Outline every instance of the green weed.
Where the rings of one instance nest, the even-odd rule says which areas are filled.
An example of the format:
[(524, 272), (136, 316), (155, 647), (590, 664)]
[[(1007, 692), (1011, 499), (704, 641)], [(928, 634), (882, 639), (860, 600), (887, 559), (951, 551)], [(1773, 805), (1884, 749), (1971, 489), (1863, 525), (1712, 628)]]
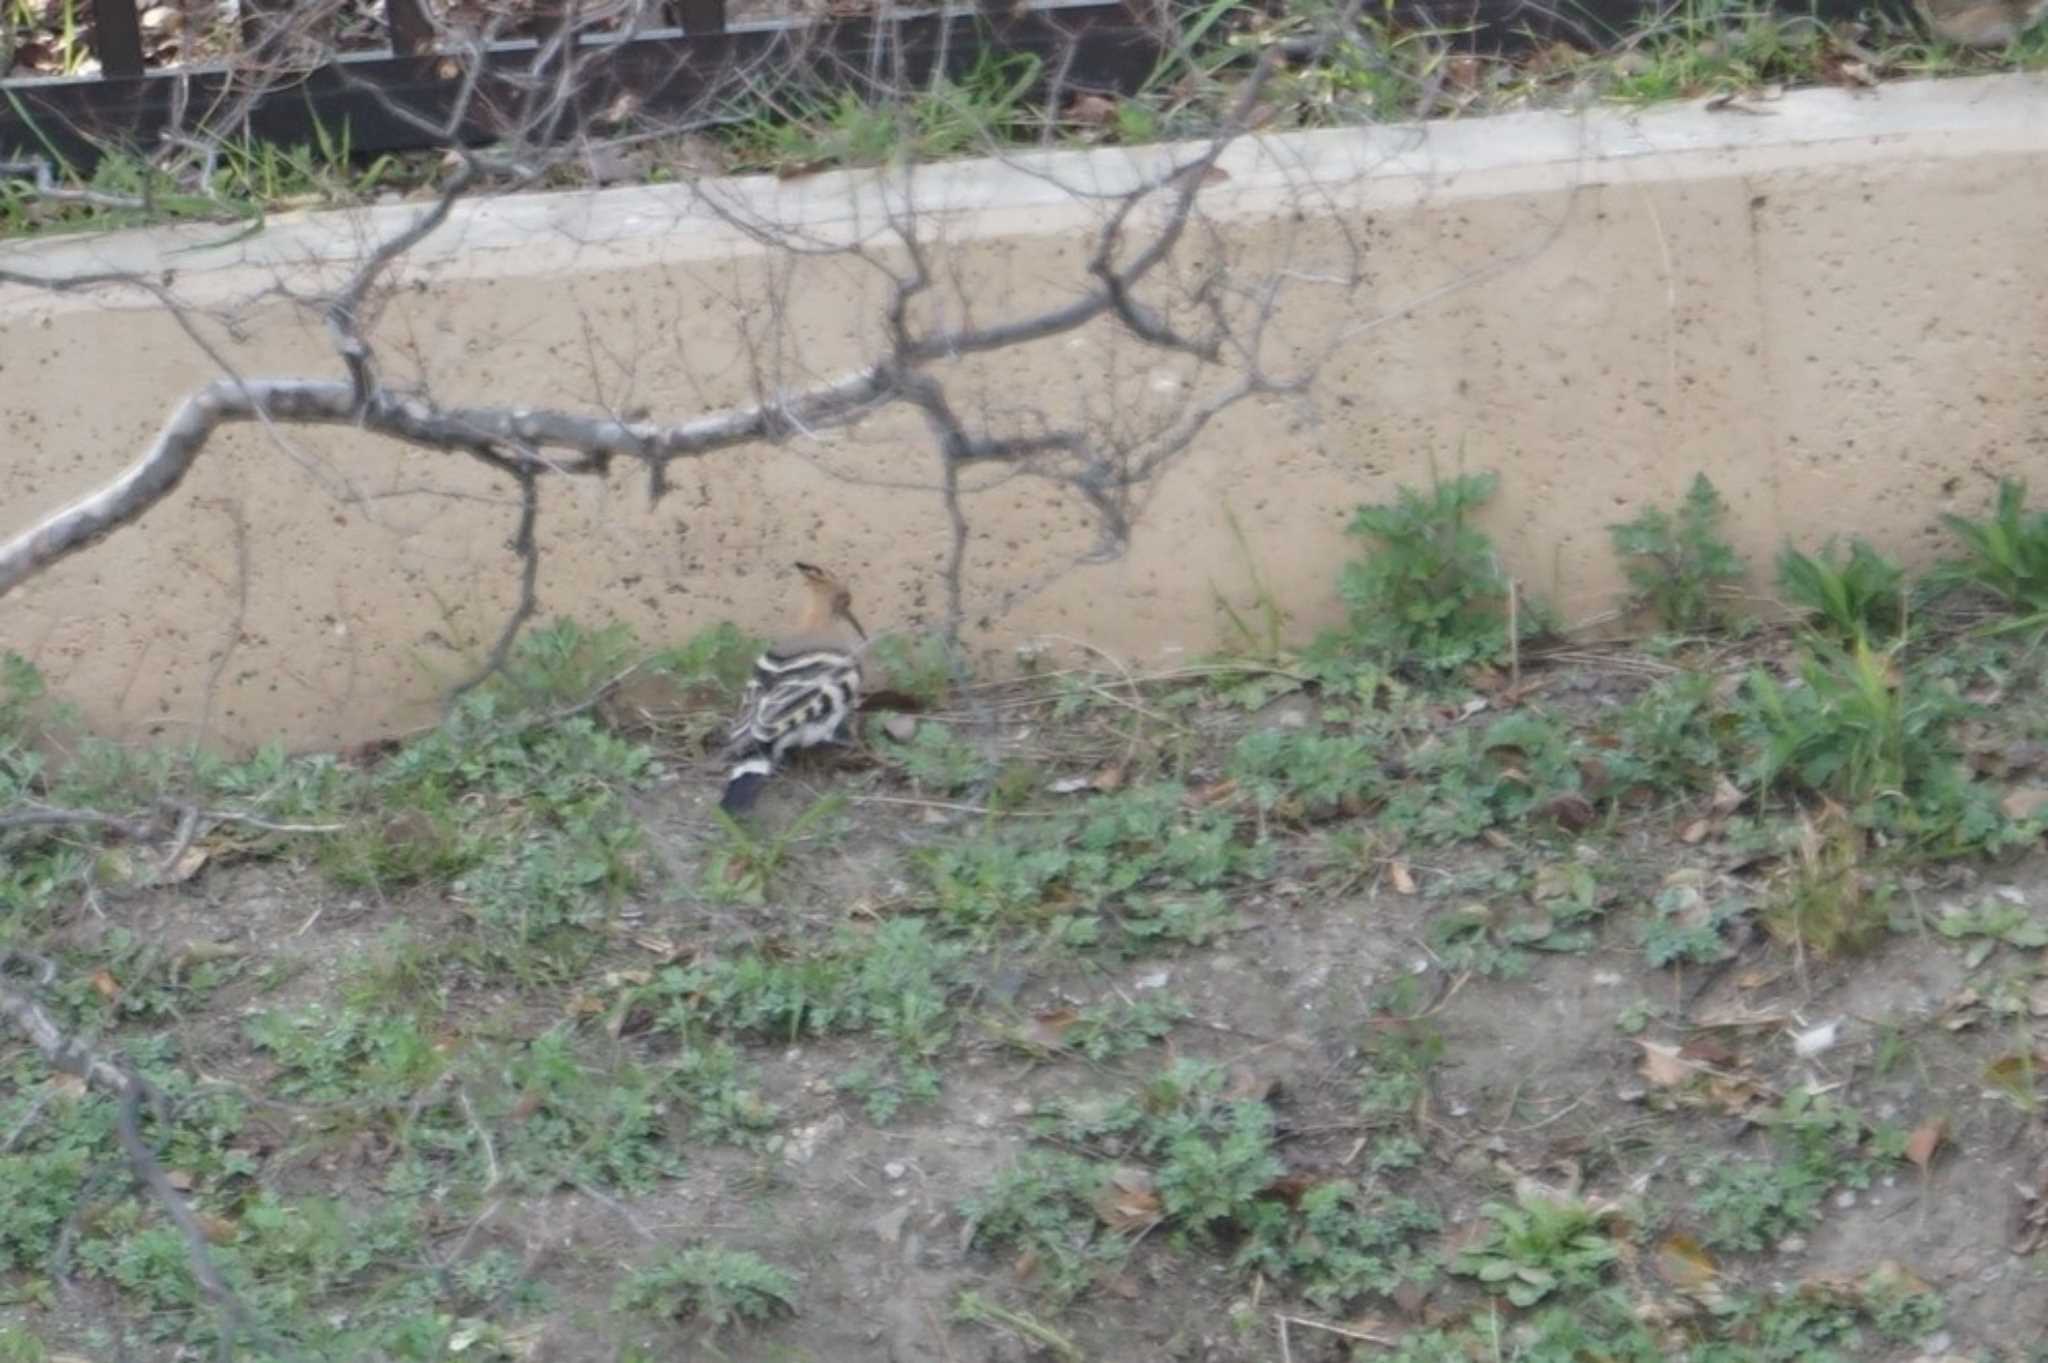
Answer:
[(1819, 819), (1804, 819), (1796, 855), (1789, 866), (1769, 886), (1759, 920), (1780, 941), (1826, 958), (1865, 948), (1886, 930), (1890, 920), (1890, 897), (1883, 886), (1873, 884), (1864, 867), (1866, 835), (1836, 808), (1823, 811)]
[(1631, 61), (1614, 61), (1610, 93), (1618, 99), (1648, 104), (1721, 91), (1748, 91), (1768, 84), (1818, 80), (1822, 59), (1831, 50), (1823, 27), (1804, 15), (1780, 14), (1746, 0), (1688, 0), (1632, 36), (1627, 46)]
[(1756, 750), (1745, 774), (1761, 790), (1789, 782), (1820, 792), (1853, 809), (1882, 796), (1901, 797), (1931, 765), (1955, 761), (1947, 727), (1958, 711), (1954, 699), (1935, 688), (1910, 685), (1895, 649), (1879, 650), (1860, 637), (1847, 648), (1817, 639), (1801, 667), (1800, 686), (1785, 687), (1759, 669), (1746, 681), (1743, 718)]
[(944, 703), (964, 677), (955, 647), (940, 633), (893, 634), (877, 639), (866, 653), (864, 664), (870, 691), (904, 694), (925, 707), (936, 707)]
[(838, 818), (847, 804), (844, 795), (832, 794), (819, 799), (782, 827), (766, 831), (717, 811), (721, 835), (706, 854), (698, 888), (710, 900), (717, 903), (763, 904), (794, 847), (811, 837), (814, 831)]
[(884, 757), (900, 766), (922, 791), (943, 796), (961, 794), (992, 780), (997, 767), (977, 746), (959, 737), (950, 725), (933, 721), (920, 722), (907, 743), (884, 736), (878, 745)]
[(1621, 1257), (1621, 1249), (1599, 1210), (1579, 1202), (1533, 1195), (1520, 1198), (1516, 1204), (1490, 1203), (1481, 1209), (1493, 1222), (1484, 1240), (1460, 1253), (1452, 1270), (1498, 1290), (1516, 1307), (1529, 1308), (1556, 1291), (1588, 1290), (1597, 1286), (1608, 1267)]
[(1017, 1244), (1040, 1261), (1045, 1294), (1058, 1301), (1082, 1294), (1116, 1269), (1130, 1253), (1131, 1237), (1158, 1231), (1170, 1246), (1235, 1244), (1234, 1267), (1293, 1283), (1316, 1303), (1330, 1309), (1428, 1272), (1411, 1242), (1438, 1226), (1435, 1216), (1411, 1201), (1340, 1179), (1324, 1179), (1293, 1193), (1281, 1187), (1272, 1110), (1265, 1102), (1230, 1095), (1225, 1071), (1200, 1061), (1170, 1064), (1130, 1098), (1071, 1101), (1038, 1117), (1039, 1133), (1066, 1146), (1084, 1145), (1100, 1155), (1091, 1160), (1060, 1150), (1029, 1150), (964, 1207), (978, 1244)]
[(629, 671), (641, 652), (631, 627), (617, 621), (592, 630), (570, 618), (562, 617), (523, 633), (501, 672), (485, 684), (504, 692), (507, 711), (521, 706), (537, 710), (586, 705), (607, 686)]
[(508, 1178), (539, 1192), (564, 1187), (595, 1187), (642, 1193), (681, 1170), (665, 1115), (665, 1077), (655, 1069), (627, 1062), (593, 1063), (566, 1026), (556, 1026), (507, 1051), (476, 1082), (482, 1112), (499, 1124), (498, 1157)]
[(1946, 513), (1942, 519), (1964, 549), (1962, 557), (1939, 566), (1934, 579), (1945, 586), (1973, 586), (1988, 592), (2012, 612), (2034, 617), (2048, 613), (2048, 511), (2026, 510), (2026, 485), (2022, 479), (2002, 479), (1992, 515), (1979, 520)]
[(912, 864), (942, 919), (956, 929), (984, 933), (1000, 926), (1036, 927), (1074, 946), (1100, 942), (1105, 925), (1117, 928), (1117, 941), (1138, 943), (1164, 937), (1184, 941), (1205, 938), (1231, 921), (1230, 908), (1212, 893), (1238, 880), (1257, 878), (1271, 855), (1271, 847), (1245, 844), (1229, 812), (1213, 808), (1189, 809), (1182, 786), (1165, 783), (1132, 787), (1089, 802), (1085, 813), (1035, 821), (1018, 833), (996, 833), (914, 854)]
[(1324, 735), (1303, 730), (1259, 729), (1240, 739), (1230, 756), (1229, 774), (1260, 808), (1296, 818), (1326, 818), (1342, 811), (1355, 812), (1387, 785), (1381, 770), (1381, 745), (1362, 735)]
[(1395, 21), (1390, 12), (1363, 11), (1328, 0), (1309, 0), (1271, 15), (1248, 6), (1237, 9), (1241, 16), (1250, 11), (1239, 32), (1230, 35), (1225, 51), (1247, 59), (1278, 45), (1297, 53), (1305, 46), (1314, 50), (1315, 59), (1285, 62), (1273, 82), (1269, 97), (1276, 108), (1289, 111), (1296, 126), (1319, 127), (1390, 121), (1425, 116), (1433, 77), (1440, 71), (1444, 45), (1454, 35)]
[(1631, 608), (1651, 610), (1666, 631), (1691, 634), (1723, 625), (1725, 611), (1717, 596), (1722, 589), (1739, 582), (1745, 573), (1740, 558), (1721, 532), (1727, 506), (1705, 474), (1699, 473), (1675, 513), (1647, 505), (1633, 520), (1609, 527), (1610, 538), (1633, 590)]
[(746, 633), (727, 621), (699, 631), (684, 643), (655, 653), (646, 664), (651, 672), (671, 678), (685, 687), (706, 687), (720, 703), (736, 700), (749, 678), (765, 641)]
[(1619, 792), (1639, 791), (1647, 795), (1672, 792), (1710, 792), (1717, 777), (1732, 771), (1739, 760), (1740, 718), (1717, 699), (1715, 677), (1708, 673), (1682, 672), (1661, 680), (1632, 702), (1619, 716), (1617, 742), (1588, 754), (1610, 785)]
[(1225, 516), (1252, 587), (1253, 603), (1248, 612), (1240, 612), (1211, 579), (1210, 592), (1215, 608), (1224, 615), (1229, 627), (1225, 651), (1263, 663), (1278, 665), (1285, 656), (1283, 638), (1289, 615), (1261, 573), (1234, 508), (1225, 507)]
[(1403, 486), (1392, 503), (1360, 507), (1348, 531), (1372, 546), (1366, 558), (1345, 564), (1339, 587), (1351, 621), (1340, 644), (1434, 676), (1452, 673), (1474, 663), (1495, 661), (1504, 654), (1507, 641), (1504, 608), (1507, 586), (1489, 537), (1470, 523), (1471, 514), (1491, 498), (1498, 486), (1497, 475), (1489, 473), (1439, 480), (1427, 494)]
[(1575, 737), (1547, 713), (1531, 708), (1505, 716), (1482, 728), (1462, 725), (1417, 746), (1407, 757), (1409, 779), (1387, 793), (1379, 824), (1431, 843), (1461, 842), (1478, 837), (1489, 828), (1517, 824), (1540, 812), (1582, 799), (1581, 746)]
[(1691, 869), (1672, 873), (1652, 900), (1653, 914), (1642, 923), (1641, 935), (1648, 964), (1659, 968), (1676, 963), (1708, 964), (1720, 959), (1727, 949), (1721, 934), (1723, 924), (1747, 911), (1750, 903), (1735, 888), (1717, 886), (1706, 874)]
[(782, 95), (728, 133), (728, 151), (740, 167), (783, 170), (822, 165), (877, 165), (901, 158), (927, 160), (971, 153), (1012, 141), (1031, 124), (1025, 96), (1039, 80), (1042, 60), (1028, 52), (1002, 55), (985, 48), (958, 82), (938, 75), (925, 90), (879, 100), (851, 92)]
[(1828, 1098), (1795, 1089), (1762, 1121), (1779, 1152), (1777, 1161), (1719, 1159), (1706, 1166), (1693, 1205), (1694, 1214), (1705, 1219), (1703, 1240), (1712, 1246), (1758, 1251), (1816, 1223), (1826, 1197), (1838, 1187), (1867, 1188), (1878, 1165), (1863, 1149), (1867, 1132), (1864, 1121), (1852, 1110)]
[(1903, 568), (1858, 537), (1851, 539), (1846, 560), (1838, 562), (1833, 540), (1816, 555), (1806, 555), (1787, 545), (1780, 554), (1777, 569), (1779, 586), (1788, 601), (1802, 610), (1837, 641), (1847, 646), (1858, 640), (1881, 644), (1905, 630), (1907, 614)]
[(696, 1319), (714, 1331), (739, 1322), (761, 1322), (794, 1310), (798, 1283), (791, 1274), (751, 1252), (712, 1246), (700, 1246), (668, 1253), (654, 1263), (636, 1270), (616, 1287), (612, 1309), (639, 1313), (669, 1320)]

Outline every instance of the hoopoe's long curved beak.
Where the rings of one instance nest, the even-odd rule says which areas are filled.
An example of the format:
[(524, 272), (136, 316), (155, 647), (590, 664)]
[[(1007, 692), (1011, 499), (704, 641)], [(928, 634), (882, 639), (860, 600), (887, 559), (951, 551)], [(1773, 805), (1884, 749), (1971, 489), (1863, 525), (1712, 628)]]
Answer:
[(865, 630), (849, 607), (844, 607), (839, 610), (839, 614), (848, 622), (863, 642), (867, 642), (868, 636)]

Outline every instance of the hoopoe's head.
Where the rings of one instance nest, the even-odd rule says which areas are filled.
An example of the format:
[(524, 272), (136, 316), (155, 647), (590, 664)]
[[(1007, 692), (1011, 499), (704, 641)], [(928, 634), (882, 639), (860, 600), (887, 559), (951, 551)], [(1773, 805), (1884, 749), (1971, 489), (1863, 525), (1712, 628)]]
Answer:
[(816, 610), (826, 620), (837, 618), (845, 620), (862, 640), (867, 640), (866, 632), (851, 610), (852, 596), (846, 584), (827, 570), (812, 564), (798, 562), (794, 565), (802, 576), (810, 593)]

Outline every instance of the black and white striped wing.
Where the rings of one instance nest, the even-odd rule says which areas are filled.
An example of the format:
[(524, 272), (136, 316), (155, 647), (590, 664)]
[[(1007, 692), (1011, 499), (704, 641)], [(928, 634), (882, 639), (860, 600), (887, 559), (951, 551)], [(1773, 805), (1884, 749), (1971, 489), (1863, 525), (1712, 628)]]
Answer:
[(857, 660), (838, 649), (818, 649), (792, 653), (766, 652), (758, 659), (736, 719), (728, 735), (728, 746), (737, 750), (766, 749), (779, 757), (786, 750), (826, 741), (858, 704), (860, 676)]

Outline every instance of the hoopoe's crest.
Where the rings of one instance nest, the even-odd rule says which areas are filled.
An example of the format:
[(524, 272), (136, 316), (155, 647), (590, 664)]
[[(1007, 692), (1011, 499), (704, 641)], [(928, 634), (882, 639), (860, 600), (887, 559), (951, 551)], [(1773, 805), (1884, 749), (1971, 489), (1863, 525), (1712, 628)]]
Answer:
[(726, 758), (733, 762), (720, 803), (728, 813), (740, 813), (752, 805), (762, 786), (794, 751), (842, 740), (859, 705), (862, 675), (857, 652), (839, 626), (843, 623), (863, 642), (867, 635), (852, 612), (850, 590), (832, 574), (811, 564), (795, 564), (804, 581), (806, 609), (796, 634), (767, 648), (759, 656), (727, 738)]

